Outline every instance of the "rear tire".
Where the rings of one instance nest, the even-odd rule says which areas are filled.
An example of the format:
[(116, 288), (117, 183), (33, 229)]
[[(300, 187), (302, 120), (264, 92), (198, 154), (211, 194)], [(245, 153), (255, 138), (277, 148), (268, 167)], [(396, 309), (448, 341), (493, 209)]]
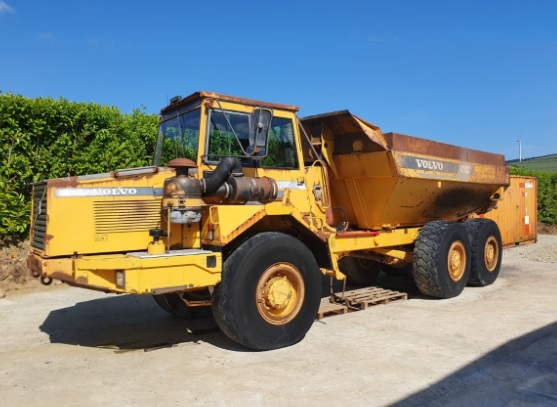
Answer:
[(315, 259), (309, 249), (298, 240), (286, 234), (275, 232), (265, 232), (252, 237), (240, 245), (225, 261), (223, 265), (222, 282), (216, 287), (213, 308), (215, 320), (221, 329), (229, 338), (246, 347), (256, 350), (270, 350), (293, 345), (303, 338), (315, 319), (320, 304), (322, 283), (321, 274)]
[(489, 219), (470, 219), (463, 223), (468, 232), (471, 244), (471, 269), (468, 284), (474, 286), (486, 286), (492, 284), (497, 278), (500, 271), (502, 256), (502, 243), (500, 231), (496, 223)]
[(462, 224), (442, 221), (435, 221), (427, 224), (421, 229), (414, 248), (414, 259), (413, 276), (420, 292), (427, 295), (440, 298), (450, 298), (458, 296), (462, 291), (467, 283), (470, 272), (470, 246), (468, 233)]
[(164, 310), (172, 315), (182, 319), (189, 320), (211, 317), (211, 310), (209, 306), (193, 307), (188, 306), (184, 300), (184, 299), (193, 300), (206, 299), (210, 299), (210, 295), (204, 291), (201, 293), (194, 292), (180, 293), (173, 293), (153, 295), (153, 298), (158, 305)]
[(346, 275), (348, 282), (357, 285), (367, 286), (375, 283), (376, 280), (381, 270), (382, 263), (372, 260), (348, 256), (341, 259), (338, 264), (341, 272)]

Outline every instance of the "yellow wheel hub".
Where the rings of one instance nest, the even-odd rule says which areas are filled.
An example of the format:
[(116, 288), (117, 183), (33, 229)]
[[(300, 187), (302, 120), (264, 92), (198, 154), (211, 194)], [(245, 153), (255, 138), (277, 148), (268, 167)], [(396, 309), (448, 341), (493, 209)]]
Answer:
[(278, 263), (268, 268), (261, 277), (258, 283), (256, 293), (256, 305), (259, 313), (263, 319), (274, 325), (282, 325), (291, 321), (299, 312), (303, 303), (305, 293), (302, 275), (296, 267), (288, 263)]
[(464, 245), (461, 241), (454, 241), (449, 250), (448, 257), (448, 270), (450, 277), (453, 281), (457, 282), (461, 280), (464, 274), (466, 267), (466, 253)]
[(485, 245), (484, 252), (484, 261), (485, 267), (488, 272), (493, 272), (496, 268), (498, 263), (499, 255), (499, 246), (497, 241), (494, 236), (490, 236), (487, 240)]
[(265, 286), (264, 298), (267, 306), (274, 309), (278, 310), (285, 309), (295, 294), (295, 290), (287, 277), (273, 277)]

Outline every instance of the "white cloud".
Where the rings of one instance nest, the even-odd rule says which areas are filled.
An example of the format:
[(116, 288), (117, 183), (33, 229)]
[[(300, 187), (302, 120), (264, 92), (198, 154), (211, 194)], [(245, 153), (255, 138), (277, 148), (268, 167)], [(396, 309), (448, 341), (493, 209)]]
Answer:
[(0, 1), (0, 14), (15, 14), (15, 9), (13, 8), (5, 2), (1, 0)]

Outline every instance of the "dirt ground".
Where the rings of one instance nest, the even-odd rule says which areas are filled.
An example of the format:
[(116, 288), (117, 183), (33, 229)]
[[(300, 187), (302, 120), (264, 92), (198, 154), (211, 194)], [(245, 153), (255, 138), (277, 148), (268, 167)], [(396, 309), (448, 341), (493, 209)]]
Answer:
[(494, 285), (482, 288), (468, 287), (459, 297), (447, 300), (434, 300), (421, 296), (411, 282), (401, 277), (381, 276), (380, 285), (409, 292), (409, 300), (316, 321), (302, 342), (292, 347), (270, 352), (251, 352), (228, 340), (209, 319), (187, 323), (164, 313), (149, 296), (111, 295), (70, 287), (53, 285), (37, 291), (28, 288), (8, 291), (6, 298), (0, 299), (3, 332), (0, 338), (0, 402), (4, 405), (46, 406), (65, 405), (169, 406), (182, 404), (248, 406), (316, 405), (417, 406), (557, 406), (557, 236), (540, 235), (538, 243), (506, 249), (500, 277)]

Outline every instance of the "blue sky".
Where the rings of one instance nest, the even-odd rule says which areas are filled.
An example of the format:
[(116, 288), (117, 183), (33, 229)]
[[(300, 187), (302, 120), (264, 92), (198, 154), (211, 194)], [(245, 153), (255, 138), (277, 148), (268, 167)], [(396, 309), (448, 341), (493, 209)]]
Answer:
[(147, 112), (158, 113), (171, 97), (203, 90), (301, 106), (301, 116), (346, 109), (386, 131), (393, 131), (506, 155), (507, 159), (518, 158), (518, 138), (522, 143), (523, 158), (557, 153), (557, 0), (431, 1), (427, 0), (341, 1), (203, 1), (171, 0), (163, 1), (0, 0), (0, 91), (21, 94), (28, 97), (49, 97), (114, 105), (127, 112), (144, 105)]

